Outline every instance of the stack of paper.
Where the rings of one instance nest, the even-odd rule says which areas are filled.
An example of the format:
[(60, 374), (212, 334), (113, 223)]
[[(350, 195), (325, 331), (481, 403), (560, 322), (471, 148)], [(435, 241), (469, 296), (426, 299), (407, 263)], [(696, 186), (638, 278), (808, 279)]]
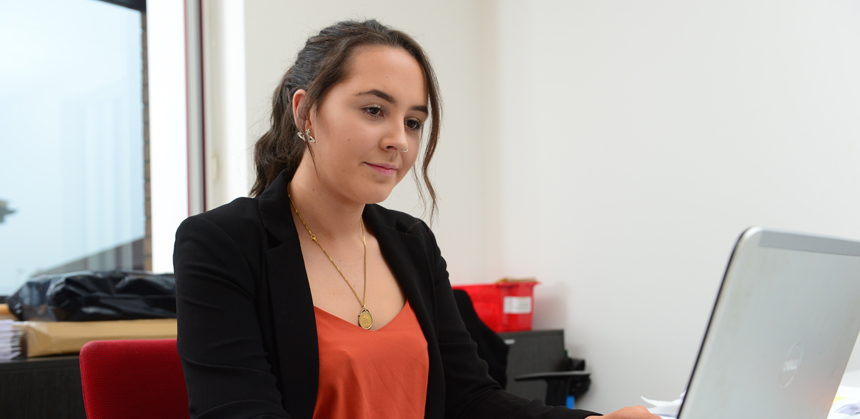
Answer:
[[(847, 386), (840, 386), (838, 390), (834, 403), (827, 419), (837, 419), (860, 418), (860, 388)], [(673, 401), (663, 401), (648, 399), (642, 396), (642, 400), (654, 406), (648, 409), (651, 413), (666, 418), (677, 418), (679, 410), (685, 395), (685, 391), (679, 398)]]
[(0, 359), (11, 359), (21, 355), (21, 342), (22, 330), (18, 323), (12, 320), (0, 320)]
[(834, 404), (829, 414), (828, 419), (840, 419), (859, 416), (860, 412), (860, 387), (840, 386), (837, 392)]
[(654, 407), (648, 408), (650, 413), (666, 418), (677, 418), (682, 403), (686, 393), (684, 390), (678, 399), (671, 401), (664, 401), (654, 400), (639, 396), (645, 401)]

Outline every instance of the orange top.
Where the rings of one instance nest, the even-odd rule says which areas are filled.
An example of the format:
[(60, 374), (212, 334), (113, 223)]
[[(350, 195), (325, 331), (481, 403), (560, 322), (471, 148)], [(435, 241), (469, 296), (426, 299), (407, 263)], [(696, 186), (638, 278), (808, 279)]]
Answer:
[(316, 322), (319, 345), (319, 385), (313, 419), (418, 419), (424, 417), (429, 366), (427, 343), (413, 310), (407, 302), (399, 314), (381, 329), (369, 331), (315, 307)]

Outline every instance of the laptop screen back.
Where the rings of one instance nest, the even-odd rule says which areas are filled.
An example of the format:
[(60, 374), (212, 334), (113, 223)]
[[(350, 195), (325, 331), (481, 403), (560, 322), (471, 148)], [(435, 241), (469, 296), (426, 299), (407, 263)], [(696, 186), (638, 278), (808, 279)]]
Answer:
[(860, 329), (860, 242), (752, 228), (746, 231), (739, 240), (729, 263), (679, 417), (683, 419), (767, 418), (796, 419), (826, 418)]

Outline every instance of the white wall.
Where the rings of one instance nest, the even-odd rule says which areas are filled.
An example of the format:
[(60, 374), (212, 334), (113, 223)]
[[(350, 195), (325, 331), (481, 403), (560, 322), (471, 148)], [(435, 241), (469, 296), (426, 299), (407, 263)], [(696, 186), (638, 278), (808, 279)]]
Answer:
[(245, 58), (245, 30), (244, 1), (211, 0), (202, 3), (203, 58), (205, 147), (206, 208), (210, 209), (228, 202), (237, 197), (247, 195), (252, 177), (251, 154), (245, 139), (248, 131), (246, 114), (245, 69), (247, 65)]
[[(733, 241), (748, 226), (759, 225), (860, 239), (860, 220), (855, 215), (860, 199), (860, 41), (860, 4), (849, 1), (739, 1), (708, 3), (675, 1), (527, 2), (482, 0), (427, 3), (246, 0), (244, 10), (246, 123), (249, 136), (228, 139), (248, 149), (265, 127), (271, 91), (306, 38), (325, 25), (346, 18), (373, 17), (413, 34), (426, 48), (440, 76), (446, 115), (433, 179), (439, 190), (441, 214), (435, 228), (454, 283), (485, 282), (504, 276), (537, 276), (535, 327), (565, 327), (570, 354), (587, 358), (595, 382), (579, 406), (600, 411), (641, 403), (638, 397), (675, 398), (685, 387)], [(413, 189), (404, 183), (385, 205), (420, 215)]]
[(710, 3), (677, 1), (545, 2), (499, 1), (492, 10), (496, 17), (496, 91), (496, 118), (484, 124), (498, 127), (496, 172), (488, 175), (488, 189), (499, 191), (487, 206), (499, 223), (489, 228), (489, 275), (536, 275), (544, 284), (536, 288), (536, 327), (564, 326), (572, 353), (585, 357), (594, 373), (594, 385), (581, 406), (603, 411), (639, 402), (638, 395), (672, 400), (685, 388), (733, 241), (744, 228), (756, 224), (860, 239), (860, 100), (860, 3), (845, 1), (739, 1)]

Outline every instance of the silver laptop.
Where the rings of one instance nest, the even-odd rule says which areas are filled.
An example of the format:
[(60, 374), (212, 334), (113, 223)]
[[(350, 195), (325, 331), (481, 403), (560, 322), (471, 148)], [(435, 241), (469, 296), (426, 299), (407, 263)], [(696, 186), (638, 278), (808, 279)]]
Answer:
[(679, 412), (679, 419), (739, 419), (748, 418), (811, 419), (826, 418), (860, 330), (860, 242), (817, 236), (774, 231), (755, 227), (744, 232), (737, 243), (726, 271), (684, 401)]

